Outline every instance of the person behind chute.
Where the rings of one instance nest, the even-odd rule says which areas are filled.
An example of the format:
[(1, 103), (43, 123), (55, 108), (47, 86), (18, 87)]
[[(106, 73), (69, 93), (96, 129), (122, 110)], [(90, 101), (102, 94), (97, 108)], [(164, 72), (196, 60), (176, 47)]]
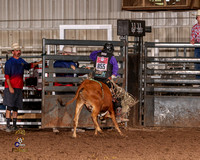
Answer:
[[(77, 66), (76, 63), (70, 60), (56, 60), (54, 64), (54, 68), (70, 68), (74, 70), (78, 67)], [(72, 47), (66, 46), (64, 47), (63, 47), (62, 51), (59, 51), (58, 54), (65, 56), (71, 55), (73, 54), (72, 49)], [(56, 73), (56, 77), (74, 77), (74, 74), (68, 73)], [(55, 86), (73, 86), (73, 84), (72, 83), (68, 84), (70, 83), (55, 82), (54, 85)]]

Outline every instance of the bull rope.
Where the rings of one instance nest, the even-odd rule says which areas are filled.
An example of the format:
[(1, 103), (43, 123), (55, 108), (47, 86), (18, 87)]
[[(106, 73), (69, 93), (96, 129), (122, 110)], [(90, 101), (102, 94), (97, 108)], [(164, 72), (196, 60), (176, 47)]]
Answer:
[(111, 92), (113, 95), (115, 99), (121, 99), (122, 113), (123, 115), (123, 113), (127, 113), (129, 116), (130, 108), (134, 106), (138, 103), (138, 100), (131, 94), (125, 91), (125, 89), (119, 86), (111, 79), (110, 81), (111, 83)]
[(104, 93), (102, 85), (99, 81), (98, 81), (94, 79), (90, 78), (88, 79), (96, 82), (99, 83), (100, 87), (101, 85), (102, 95), (102, 99), (104, 99)]

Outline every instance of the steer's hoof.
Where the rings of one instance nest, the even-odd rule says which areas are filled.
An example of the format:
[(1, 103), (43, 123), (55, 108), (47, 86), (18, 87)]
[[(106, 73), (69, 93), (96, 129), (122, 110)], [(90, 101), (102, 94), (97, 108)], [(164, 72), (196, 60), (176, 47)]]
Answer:
[(122, 133), (119, 135), (123, 138), (127, 138), (128, 136)]
[(72, 138), (76, 138), (78, 136), (74, 136), (73, 134)]
[(125, 135), (121, 132), (119, 132), (120, 136), (124, 137)]
[(77, 135), (73, 133), (72, 138), (76, 138), (77, 136)]
[(53, 132), (57, 134), (58, 132), (59, 134), (59, 130), (57, 128), (53, 128)]

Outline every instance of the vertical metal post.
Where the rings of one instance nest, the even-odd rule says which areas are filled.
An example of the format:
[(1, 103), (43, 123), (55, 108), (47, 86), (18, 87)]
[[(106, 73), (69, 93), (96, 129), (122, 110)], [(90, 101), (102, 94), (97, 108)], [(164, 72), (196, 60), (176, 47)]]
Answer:
[(128, 91), (128, 37), (126, 34), (125, 39), (125, 90)]
[[(185, 47), (184, 49), (184, 58), (186, 58), (186, 51), (187, 51)], [(186, 63), (183, 63), (183, 70), (186, 70)], [(185, 75), (181, 76), (185, 78), (187, 76)]]
[[(45, 89), (44, 91), (45, 87), (45, 59), (46, 51), (45, 40), (43, 37), (42, 42), (42, 114), (43, 112), (44, 107), (44, 103)], [(42, 123), (42, 118), (41, 121)]]
[(123, 77), (125, 80), (123, 83), (123, 86), (127, 92), (128, 88), (128, 36), (120, 36), (120, 39), (123, 43), (124, 41), (123, 52), (123, 56), (125, 60), (125, 62), (123, 64), (123, 69), (125, 69), (125, 73)]
[(188, 49), (184, 48), (184, 57), (186, 57), (187, 50)]
[[(139, 83), (140, 88), (139, 90), (140, 94), (139, 92), (140, 97), (139, 102), (139, 117), (140, 115), (139, 120), (140, 125), (142, 125), (142, 121), (143, 109), (142, 107), (144, 102), (143, 99), (144, 99), (143, 94), (143, 78), (144, 80), (143, 73), (143, 66), (144, 58), (143, 60), (144, 56), (144, 53), (145, 55), (143, 48), (143, 43), (141, 46), (140, 41), (139, 39), (139, 47), (137, 48), (140, 48), (139, 57), (140, 55), (140, 64), (139, 71), (140, 81), (139, 79), (140, 85)], [(145, 47), (145, 51), (146, 53), (146, 49)]]
[(179, 48), (176, 48), (176, 57), (180, 56), (179, 55)]
[(147, 82), (146, 84), (147, 76), (147, 60), (146, 60), (148, 56), (148, 48), (145, 44), (145, 48), (143, 56), (143, 61), (142, 59), (143, 63), (144, 66), (142, 66), (144, 70), (144, 74), (142, 80), (144, 85), (143, 85), (141, 89), (143, 90), (143, 98), (141, 99), (143, 102), (143, 109), (142, 107), (143, 111), (142, 109), (143, 119), (143, 125), (145, 125), (145, 109), (144, 111), (145, 106), (146, 92)]
[(57, 52), (57, 46), (55, 44), (54, 49), (54, 53), (56, 56)]
[[(123, 55), (125, 59), (125, 65), (123, 62), (123, 68), (125, 68), (125, 77), (124, 75), (125, 81), (125, 90), (128, 91), (128, 36), (127, 35), (125, 36), (120, 36), (120, 40), (124, 42), (123, 51)], [(127, 127), (127, 122), (125, 122), (125, 127)], [(127, 117), (127, 116), (128, 115), (124, 116)]]

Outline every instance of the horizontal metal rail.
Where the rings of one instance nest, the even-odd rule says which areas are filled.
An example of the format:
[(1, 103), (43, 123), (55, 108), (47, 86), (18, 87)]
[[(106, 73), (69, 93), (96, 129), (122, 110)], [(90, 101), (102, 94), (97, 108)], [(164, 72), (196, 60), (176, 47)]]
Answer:
[[(24, 101), (22, 102), (41, 102), (43, 100), (39, 98), (27, 98), (22, 100)], [(0, 99), (0, 103), (3, 103), (3, 99)]]
[(168, 84), (170, 83), (171, 84), (200, 84), (200, 80), (196, 80), (190, 79), (192, 80), (186, 79), (147, 79), (146, 82), (149, 83), (160, 83), (165, 84), (163, 83)]
[[(42, 58), (41, 54), (40, 56), (25, 56), (21, 55), (23, 56), (19, 56), (24, 59), (27, 58)], [(6, 59), (7, 57), (5, 56), (0, 56), (1, 59)], [(8, 57), (9, 58), (13, 57), (12, 56), (8, 56)]]
[(200, 49), (200, 43), (193, 44), (185, 43), (187, 42), (183, 43), (173, 43), (175, 42), (171, 43), (165, 43), (161, 42), (157, 43), (153, 42), (146, 42), (145, 45), (145, 47), (152, 48), (192, 48), (199, 47)]
[(79, 83), (85, 79), (87, 78), (85, 77), (80, 77), (82, 78), (76, 77), (47, 77), (46, 79), (45, 77), (45, 82), (58, 82), (73, 83)]
[[(43, 112), (40, 110), (18, 110), (18, 113), (38, 113), (39, 114)], [(2, 110), (1, 108), (0, 113), (6, 113), (6, 110)], [(13, 112), (12, 110), (11, 113)]]
[[(40, 110), (18, 110), (18, 114), (25, 113), (29, 113), (40, 114), (43, 112)], [(17, 125), (30, 125), (41, 126), (41, 122), (17, 122)], [(2, 125), (6, 125), (6, 121), (0, 121), (1, 126)], [(0, 112), (1, 114), (6, 113), (6, 110), (0, 110)], [(14, 122), (11, 122), (11, 126), (13, 123)], [(13, 112), (12, 110), (11, 113)]]
[[(70, 45), (85, 46), (104, 46), (105, 42), (106, 43), (110, 41), (105, 41), (89, 40), (68, 40), (52, 39), (45, 39), (45, 45)], [(124, 43), (121, 41), (112, 41), (112, 44), (115, 46), (124, 46)]]
[[(51, 68), (45, 68), (45, 73), (70, 73), (74, 74), (72, 73), (81, 74), (88, 74), (92, 72), (93, 72), (93, 70), (82, 68), (76, 68), (75, 70), (67, 68), (55, 68), (49, 69)], [(123, 74), (124, 72), (124, 68), (123, 70), (122, 68), (118, 70), (119, 75), (120, 74)]]
[(147, 57), (146, 60), (148, 62), (164, 62), (168, 63), (171, 62), (176, 63), (174, 62), (183, 63), (181, 62), (188, 63), (198, 63), (196, 62), (200, 63), (200, 59), (198, 58), (177, 58), (173, 57), (169, 58), (170, 57)]
[(45, 91), (50, 91), (65, 92), (76, 92), (78, 88), (77, 86), (65, 86), (67, 87), (63, 86), (46, 86), (44, 87)]
[(179, 75), (177, 74), (184, 75), (194, 75), (199, 74), (200, 76), (200, 71), (192, 70), (168, 70), (164, 69), (160, 70), (149, 70), (148, 68), (147, 73), (148, 74), (165, 74), (169, 75), (172, 74), (173, 75), (174, 74)]
[[(17, 125), (28, 125), (41, 126), (41, 122), (17, 122)], [(0, 122), (1, 125), (6, 125), (6, 122)], [(10, 122), (11, 125), (13, 125), (13, 122)]]
[[(33, 87), (23, 87), (23, 90), (28, 90), (30, 91), (37, 90)], [(6, 88), (4, 86), (0, 86), (0, 90), (4, 90)]]
[[(89, 56), (85, 56), (75, 55), (77, 56), (70, 55), (66, 56), (60, 55), (45, 55), (45, 59), (48, 60), (70, 60), (75, 62), (80, 61), (92, 61)], [(119, 61), (124, 61), (124, 57), (120, 56), (115, 56), (116, 60)]]
[(75, 70), (67, 68), (56, 68), (48, 69), (50, 68), (45, 68), (45, 73), (73, 73), (71, 74), (75, 73), (79, 74), (77, 73), (82, 74), (88, 74), (88, 73), (92, 72), (92, 70), (81, 68), (76, 68)]
[[(80, 77), (82, 78), (76, 77), (71, 78), (69, 77), (47, 77), (46, 79), (45, 77), (45, 82), (58, 82), (73, 83), (79, 83), (86, 79), (86, 77)], [(123, 78), (117, 78), (116, 81), (118, 83), (123, 83)]]
[(194, 88), (190, 87), (192, 88), (187, 87), (189, 88), (183, 87), (184, 88), (178, 87), (173, 87), (169, 86), (171, 87), (146, 87), (146, 92), (164, 92), (175, 93), (179, 93), (177, 92), (182, 93), (200, 93), (200, 88), (198, 87), (199, 88)]

